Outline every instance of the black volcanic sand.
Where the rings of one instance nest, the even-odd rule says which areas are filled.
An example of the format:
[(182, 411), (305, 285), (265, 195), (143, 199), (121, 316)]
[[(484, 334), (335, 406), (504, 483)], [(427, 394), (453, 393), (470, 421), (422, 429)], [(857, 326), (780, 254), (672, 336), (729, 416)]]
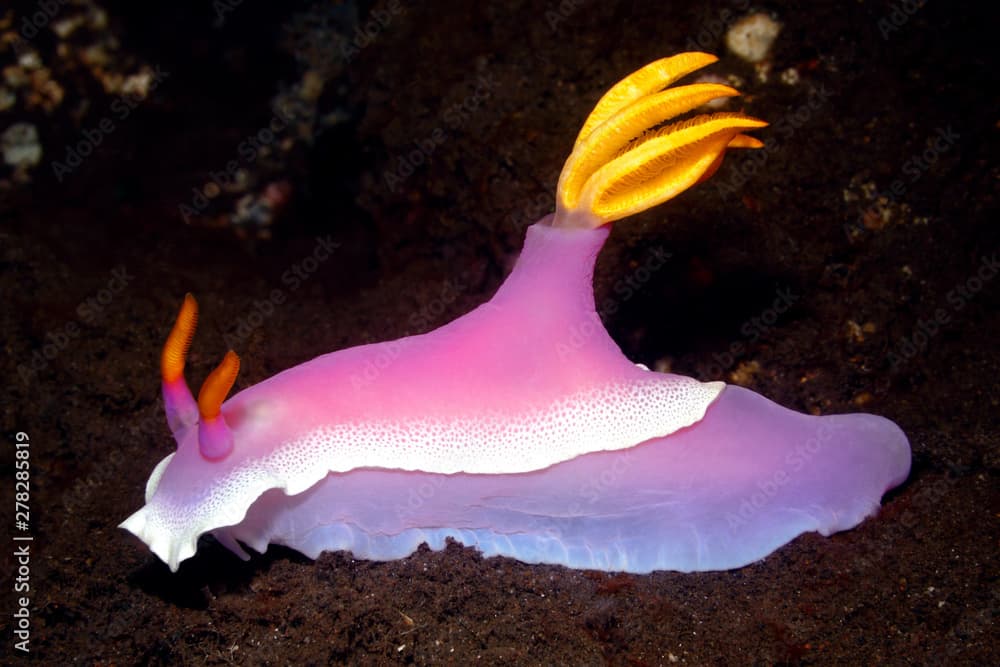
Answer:
[[(109, 6), (124, 49), (171, 72), (169, 81), (76, 172), (57, 184), (47, 163), (64, 145), (48, 145), (34, 184), (6, 196), (3, 209), (4, 453), (4, 527), (13, 525), (14, 432), (31, 435), (31, 656), (45, 664), (326, 664), (330, 663), (695, 664), (998, 664), (998, 407), (1000, 279), (978, 278), (985, 257), (999, 257), (996, 64), (988, 19), (933, 2), (890, 23), (895, 2), (816, 2), (806, 9), (767, 4), (784, 23), (767, 83), (731, 54), (711, 70), (744, 78), (742, 108), (770, 122), (766, 151), (733, 153), (713, 180), (646, 214), (617, 225), (599, 261), (596, 291), (609, 330), (631, 359), (700, 378), (739, 382), (791, 408), (820, 414), (862, 410), (891, 417), (910, 435), (913, 473), (877, 517), (833, 538), (805, 535), (760, 562), (736, 571), (695, 574), (612, 575), (482, 557), (456, 544), (387, 564), (358, 561), (336, 552), (314, 561), (277, 547), (245, 564), (208, 539), (175, 575), (117, 523), (141, 506), (145, 479), (172, 446), (159, 399), (158, 353), (184, 292), (196, 293), (203, 313), (188, 367), (188, 382), (196, 388), (226, 350), (226, 336), (277, 288), (287, 297), (236, 344), (243, 361), (237, 390), (327, 351), (430, 329), (488, 299), (512, 264), (526, 225), (549, 210), (559, 169), (589, 108), (617, 78), (656, 58), (696, 46), (724, 53), (717, 25), (734, 6), (712, 1), (681, 10), (664, 3), (562, 3), (499, 3), (461, 12), (442, 3), (398, 14), (351, 62), (338, 85), (351, 121), (320, 136), (296, 185), (295, 208), (273, 227), (273, 241), (246, 242), (226, 228), (182, 224), (177, 208), (268, 119), (268, 98), (300, 75), (276, 34), (293, 9), (244, 4), (218, 29), (208, 2), (187, 13), (171, 4)], [(313, 252), (316, 236), (328, 236), (341, 247), (293, 290), (281, 277)], [(13, 557), (3, 560), (3, 656), (12, 655)], [(385, 179), (416, 146), (436, 135), (430, 157), (391, 189)], [(22, 378), (17, 369), (54, 340), (62, 341), (45, 367)], [(658, 246), (672, 257), (651, 275), (639, 270)], [(112, 301), (81, 316), (80, 306), (110, 288)], [(767, 313), (780, 293), (793, 303), (786, 313)], [(618, 281), (645, 276), (626, 298)], [(789, 67), (800, 73), (795, 86), (779, 80)]]

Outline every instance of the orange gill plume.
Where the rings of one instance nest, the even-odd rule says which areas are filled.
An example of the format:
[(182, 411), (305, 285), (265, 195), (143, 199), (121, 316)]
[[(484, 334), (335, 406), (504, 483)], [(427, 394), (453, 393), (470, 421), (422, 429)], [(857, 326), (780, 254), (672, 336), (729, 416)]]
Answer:
[(703, 114), (661, 127), (665, 122), (717, 98), (737, 96), (739, 92), (728, 86), (711, 83), (694, 84), (665, 89), (678, 79), (717, 60), (713, 55), (694, 52), (681, 54), (656, 61), (631, 74), (614, 86), (601, 98), (584, 124), (560, 176), (557, 192), (557, 207), (554, 225), (568, 227), (596, 227), (637, 213), (664, 202), (710, 176), (720, 165), (726, 148), (760, 148), (762, 142), (741, 132), (767, 126), (765, 122), (740, 113)]

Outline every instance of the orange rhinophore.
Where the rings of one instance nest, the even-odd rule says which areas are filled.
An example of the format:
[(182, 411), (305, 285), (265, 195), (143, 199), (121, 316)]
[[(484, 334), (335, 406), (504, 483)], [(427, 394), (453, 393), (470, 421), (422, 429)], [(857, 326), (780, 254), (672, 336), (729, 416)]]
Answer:
[(197, 302), (189, 292), (185, 297), (180, 312), (164, 346), (161, 357), (161, 373), (164, 381), (170, 383), (183, 379), (186, 358), (197, 326), (198, 312)]
[(162, 391), (168, 425), (179, 443), (185, 429), (197, 421), (198, 410), (184, 377), (185, 362), (197, 324), (198, 312), (197, 303), (192, 295), (187, 293), (175, 323), (162, 350), (161, 359)]
[(198, 396), (198, 404), (200, 416), (204, 420), (214, 419), (219, 415), (221, 406), (236, 380), (240, 364), (239, 358), (233, 350), (229, 350), (217, 368), (211, 372), (204, 382)]
[(198, 396), (198, 410), (200, 417), (198, 424), (198, 441), (199, 451), (206, 460), (216, 461), (225, 458), (233, 450), (234, 442), (233, 434), (221, 412), (221, 406), (232, 387), (238, 374), (240, 362), (238, 357), (234, 351), (229, 350), (217, 368), (211, 372), (204, 382)]

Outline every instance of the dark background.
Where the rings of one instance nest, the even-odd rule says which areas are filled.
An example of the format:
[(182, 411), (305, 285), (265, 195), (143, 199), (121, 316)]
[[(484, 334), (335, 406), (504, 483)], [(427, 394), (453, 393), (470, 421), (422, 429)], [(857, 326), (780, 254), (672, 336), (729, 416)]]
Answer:
[[(23, 88), (0, 122), (35, 124), (45, 155), (27, 174), (0, 173), (4, 364), (4, 525), (13, 525), (13, 433), (30, 434), (32, 473), (32, 656), (48, 664), (298, 664), (406, 662), (459, 664), (904, 663), (992, 664), (997, 662), (998, 404), (1000, 289), (984, 258), (999, 257), (996, 75), (993, 23), (972, 6), (864, 1), (753, 5), (782, 21), (767, 82), (723, 47), (725, 27), (748, 11), (748, 3), (533, 2), (480, 4), (268, 3), (248, 0), (217, 16), (220, 3), (104, 2), (107, 19), (60, 42), (48, 27), (30, 42), (65, 94), (56, 106), (30, 105)], [(158, 353), (185, 291), (196, 294), (203, 313), (186, 374), (195, 388), (233, 343), (243, 362), (236, 390), (333, 349), (429, 330), (487, 300), (510, 269), (528, 224), (552, 210), (555, 181), (580, 125), (599, 96), (618, 79), (655, 58), (694, 48), (723, 56), (711, 72), (742, 78), (740, 108), (770, 122), (763, 151), (732, 153), (714, 179), (643, 215), (618, 223), (599, 261), (595, 290), (608, 328), (630, 358), (659, 369), (746, 385), (784, 405), (816, 414), (863, 410), (895, 419), (912, 440), (914, 472), (877, 517), (833, 538), (805, 535), (759, 563), (731, 572), (618, 576), (489, 559), (456, 545), (387, 564), (356, 561), (339, 552), (313, 561), (279, 548), (244, 564), (207, 539), (176, 576), (117, 524), (141, 505), (145, 479), (172, 446), (159, 399)], [(145, 66), (169, 73), (124, 119), (102, 80)], [(247, 186), (220, 195), (191, 217), (182, 208), (233, 159), (247, 171)], [(248, 153), (240, 144), (269, 124), (275, 99), (297, 108), (296, 123), (277, 135), (269, 156)], [(109, 115), (116, 126), (72, 172), (57, 177), (52, 164)], [(658, 246), (671, 260), (623, 300), (615, 283), (634, 275)], [(3, 557), (3, 656), (11, 654), (13, 559)], [(261, 220), (233, 214), (246, 197), (273, 204)], [(310, 266), (318, 235), (340, 245), (331, 259)], [(8, 15), (15, 28), (40, 5), (15, 1)], [(793, 307), (775, 319), (765, 316), (778, 295), (791, 293)], [(98, 67), (85, 54), (99, 40), (109, 53)]]

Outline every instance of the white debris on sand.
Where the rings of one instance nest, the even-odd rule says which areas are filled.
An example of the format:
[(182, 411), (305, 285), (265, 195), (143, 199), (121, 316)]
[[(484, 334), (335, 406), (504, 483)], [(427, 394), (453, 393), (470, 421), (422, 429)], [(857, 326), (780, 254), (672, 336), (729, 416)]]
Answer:
[(729, 50), (742, 59), (751, 63), (760, 63), (768, 57), (773, 44), (783, 26), (765, 12), (757, 12), (748, 15), (733, 23), (726, 34), (725, 41)]
[(19, 122), (8, 127), (0, 136), (0, 146), (5, 164), (16, 168), (21, 167), (33, 167), (41, 161), (42, 155), (42, 147), (39, 141), (39, 136), (36, 127), (29, 123)]

